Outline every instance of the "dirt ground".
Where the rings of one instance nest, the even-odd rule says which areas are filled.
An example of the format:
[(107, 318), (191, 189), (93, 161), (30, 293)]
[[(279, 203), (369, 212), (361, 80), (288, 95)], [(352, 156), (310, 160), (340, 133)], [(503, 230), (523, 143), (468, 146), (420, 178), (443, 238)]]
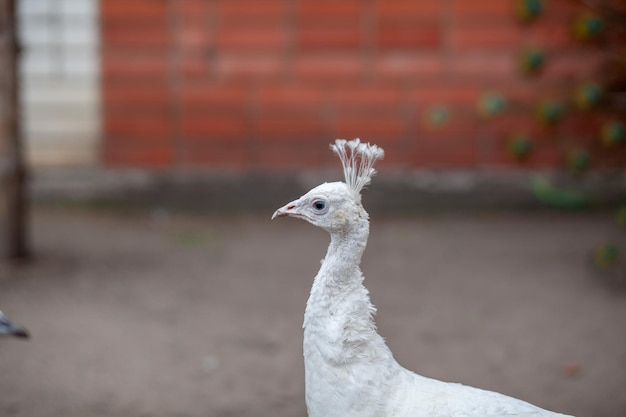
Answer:
[[(124, 213), (80, 208), (38, 207), (33, 213), (32, 236), (37, 255), (33, 263), (16, 267), (0, 266), (0, 308), (31, 331), (31, 341), (0, 340), (0, 415), (27, 417), (148, 417), (305, 416), (301, 321), (308, 291), (328, 242), (325, 232), (293, 219), (269, 220), (271, 213), (245, 216), (186, 215), (157, 211)], [(401, 364), (424, 375), (500, 391), (550, 409), (583, 417), (622, 417), (626, 415), (626, 294), (610, 287), (587, 263), (590, 248), (619, 234), (607, 213), (493, 213), (424, 214), (408, 217), (374, 216), (363, 266), (367, 284), (378, 310), (377, 325)]]

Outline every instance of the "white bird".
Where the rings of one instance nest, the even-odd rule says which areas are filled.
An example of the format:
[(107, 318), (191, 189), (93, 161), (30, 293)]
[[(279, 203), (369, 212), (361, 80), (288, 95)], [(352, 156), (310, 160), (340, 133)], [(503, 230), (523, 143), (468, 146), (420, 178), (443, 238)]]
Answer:
[(0, 311), (0, 336), (8, 335), (23, 338), (29, 338), (29, 334), (27, 330), (9, 319), (5, 314)]
[(355, 140), (338, 139), (330, 147), (339, 157), (343, 166), (345, 182), (323, 183), (301, 197), (276, 210), (272, 218), (287, 216), (302, 219), (327, 231), (330, 235), (330, 244), (320, 269), (314, 280), (305, 310), (303, 347), (305, 370), (305, 398), (309, 417), (514, 417), (555, 417), (564, 415), (545, 410), (526, 402), (497, 393), (455, 383), (444, 382), (421, 376), (400, 366), (377, 331), (373, 316), (376, 310), (370, 301), (368, 290), (364, 286), (360, 263), (369, 236), (369, 217), (361, 203), (361, 192), (375, 174), (374, 163), (385, 155), (382, 148)]

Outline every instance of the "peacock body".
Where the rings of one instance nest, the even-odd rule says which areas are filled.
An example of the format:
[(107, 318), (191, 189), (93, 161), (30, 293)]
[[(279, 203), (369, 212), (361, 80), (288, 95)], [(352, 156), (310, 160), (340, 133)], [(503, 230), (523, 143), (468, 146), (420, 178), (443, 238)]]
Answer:
[(362, 143), (357, 139), (350, 141), (339, 139), (330, 147), (341, 158), (346, 182), (325, 183), (314, 188), (301, 197), (276, 210), (272, 218), (287, 216), (302, 219), (329, 232), (331, 241), (320, 269), (314, 280), (305, 310), (303, 347), (305, 371), (305, 396), (309, 417), (554, 417), (564, 415), (541, 409), (526, 402), (497, 393), (454, 383), (445, 382), (421, 376), (400, 366), (377, 330), (373, 317), (376, 310), (363, 283), (364, 278), (360, 268), (360, 262), (369, 236), (369, 217), (361, 203), (361, 192), (375, 174), (374, 163), (385, 155), (383, 150), (375, 145)]

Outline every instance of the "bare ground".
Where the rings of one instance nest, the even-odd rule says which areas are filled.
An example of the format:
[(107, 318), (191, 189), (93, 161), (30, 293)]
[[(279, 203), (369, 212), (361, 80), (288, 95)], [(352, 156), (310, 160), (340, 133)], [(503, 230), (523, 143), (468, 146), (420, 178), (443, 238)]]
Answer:
[[(2, 340), (0, 344), (0, 416), (40, 417), (186, 416), (305, 416), (301, 336), (302, 315), (309, 288), (329, 240), (324, 232), (292, 219), (269, 222), (269, 212), (262, 216), (190, 216), (159, 211), (126, 213), (47, 207), (35, 209), (32, 232), (37, 255), (33, 263), (16, 267), (0, 267), (0, 308), (32, 331), (31, 341)], [(626, 413), (626, 294), (608, 286), (588, 265), (589, 248), (616, 235), (610, 214), (500, 213), (475, 213), (462, 215), (432, 214), (398, 218), (375, 216), (363, 266), (368, 287), (379, 310), (376, 322), (401, 364), (428, 376), (496, 390), (558, 411), (584, 417), (623, 417)]]

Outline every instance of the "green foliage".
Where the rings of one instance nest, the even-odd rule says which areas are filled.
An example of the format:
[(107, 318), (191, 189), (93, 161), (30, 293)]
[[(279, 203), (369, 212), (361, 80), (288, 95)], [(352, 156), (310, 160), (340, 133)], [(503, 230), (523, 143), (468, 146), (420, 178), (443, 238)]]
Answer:
[(449, 121), (450, 116), (450, 112), (448, 108), (444, 106), (435, 106), (429, 110), (426, 116), (426, 123), (430, 126), (436, 127), (441, 126), (445, 124)]
[(511, 137), (507, 145), (508, 150), (511, 155), (518, 160), (523, 160), (527, 158), (530, 154), (532, 152), (533, 146), (531, 139), (525, 135), (518, 134)]
[(534, 48), (528, 48), (523, 50), (520, 56), (519, 61), (519, 66), (521, 71), (525, 74), (529, 75), (533, 75), (539, 73), (544, 66), (546, 60), (544, 52), (538, 49)]
[(591, 158), (588, 152), (584, 149), (572, 149), (567, 156), (567, 165), (572, 173), (579, 174), (585, 172), (589, 167)]
[(609, 146), (624, 142), (626, 135), (626, 128), (623, 122), (617, 121), (610, 121), (605, 124), (602, 128), (601, 133), (601, 140), (605, 145)]
[(484, 116), (494, 116), (500, 114), (505, 110), (506, 106), (506, 102), (504, 97), (500, 93), (494, 92), (487, 92), (480, 97), (478, 104), (478, 108), (480, 113)]
[(565, 112), (565, 109), (563, 104), (557, 101), (551, 100), (543, 100), (537, 107), (536, 112), (537, 116), (543, 123), (548, 124), (553, 124), (560, 120), (563, 116)]
[(545, 177), (537, 176), (531, 180), (530, 188), (537, 200), (549, 207), (566, 210), (576, 210), (586, 208), (590, 206), (590, 198), (585, 192), (554, 187)]
[(515, 10), (518, 17), (521, 21), (527, 23), (532, 21), (538, 17), (541, 13), (543, 9), (543, 0), (517, 0)]
[(593, 13), (583, 13), (575, 18), (572, 24), (572, 32), (575, 37), (580, 40), (585, 41), (595, 40), (601, 37), (604, 33), (606, 29), (606, 23), (601, 17)]
[(603, 97), (604, 92), (601, 86), (595, 83), (588, 83), (580, 86), (576, 89), (573, 100), (576, 106), (580, 109), (588, 109), (594, 107), (599, 104)]
[(622, 206), (617, 210), (616, 217), (616, 221), (618, 225), (622, 227), (626, 227), (626, 206)]
[(608, 269), (618, 265), (621, 259), (621, 252), (619, 246), (612, 242), (604, 243), (595, 247), (592, 253), (592, 261), (595, 266), (600, 269)]

